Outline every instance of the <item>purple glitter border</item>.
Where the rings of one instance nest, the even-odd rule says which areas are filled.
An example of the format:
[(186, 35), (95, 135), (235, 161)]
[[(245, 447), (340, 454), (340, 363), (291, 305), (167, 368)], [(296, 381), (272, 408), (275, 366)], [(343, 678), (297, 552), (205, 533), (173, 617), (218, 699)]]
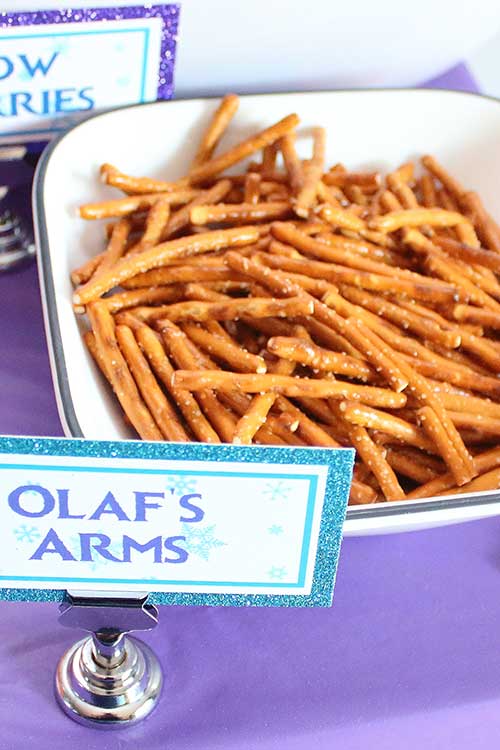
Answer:
[(73, 23), (78, 22), (107, 21), (138, 19), (157, 17), (162, 19), (162, 28), (157, 97), (159, 99), (171, 99), (174, 91), (174, 67), (180, 6), (176, 4), (157, 5), (82, 9), (67, 9), (27, 12), (0, 12), (0, 28), (20, 26)]

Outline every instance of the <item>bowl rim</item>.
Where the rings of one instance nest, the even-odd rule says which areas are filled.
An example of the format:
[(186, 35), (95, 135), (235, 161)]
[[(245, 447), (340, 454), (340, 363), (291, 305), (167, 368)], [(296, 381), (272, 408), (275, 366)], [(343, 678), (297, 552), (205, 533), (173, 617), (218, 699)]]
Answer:
[[(71, 395), (57, 308), (51, 264), (50, 246), (44, 200), (45, 181), (51, 158), (61, 142), (77, 129), (96, 119), (111, 116), (121, 111), (146, 107), (156, 107), (173, 105), (184, 102), (204, 102), (221, 99), (218, 95), (202, 97), (190, 97), (118, 106), (91, 115), (58, 135), (44, 150), (39, 159), (33, 180), (32, 197), (33, 216), (37, 250), (37, 260), (43, 311), (52, 377), (59, 415), (66, 435), (76, 438), (84, 438), (76, 413)], [(420, 514), (432, 512), (447, 512), (469, 508), (482, 508), (500, 503), (500, 491), (486, 491), (468, 494), (441, 496), (416, 500), (348, 506), (345, 520), (354, 522), (402, 517), (407, 521)], [(340, 94), (353, 94), (380, 93), (394, 95), (403, 93), (417, 96), (427, 94), (473, 98), (490, 101), (500, 106), (500, 99), (486, 94), (443, 88), (422, 87), (416, 88), (406, 87), (388, 88), (318, 89), (311, 91), (287, 91), (245, 94), (241, 95), (241, 99), (276, 97), (293, 95)]]

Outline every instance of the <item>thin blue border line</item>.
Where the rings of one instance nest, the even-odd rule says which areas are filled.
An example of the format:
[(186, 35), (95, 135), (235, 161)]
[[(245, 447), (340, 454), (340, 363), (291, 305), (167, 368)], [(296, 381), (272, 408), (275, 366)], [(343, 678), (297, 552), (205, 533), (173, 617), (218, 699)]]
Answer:
[[(150, 30), (147, 26), (146, 28), (121, 29), (107, 29), (83, 31), (73, 31), (54, 33), (34, 34), (11, 36), (0, 36), (0, 41), (10, 41), (14, 39), (51, 38), (59, 37), (80, 36), (128, 33), (140, 33), (144, 34), (144, 40), (142, 69), (140, 89), (140, 103), (145, 103), (145, 89), (148, 64), (147, 56), (149, 51), (150, 34)], [(44, 129), (0, 132), (0, 137), (36, 135), (41, 135), (45, 133), (52, 133), (64, 130), (64, 128), (51, 128)], [(72, 112), (80, 112), (80, 110), (72, 110)]]
[(144, 103), (145, 99), (145, 94), (146, 78), (148, 55), (149, 51), (150, 35), (150, 29), (147, 27), (144, 41), (143, 58), (142, 78), (141, 83), (141, 102)]
[(76, 472), (99, 473), (120, 473), (137, 474), (168, 475), (179, 476), (183, 475), (192, 476), (238, 477), (245, 478), (261, 477), (271, 479), (295, 479), (310, 480), (317, 475), (311, 474), (292, 474), (260, 472), (222, 471), (171, 469), (155, 469), (124, 467), (99, 467), (91, 466), (87, 467), (83, 466), (52, 466), (32, 464), (6, 464), (0, 463), (0, 468), (11, 469)]
[[(275, 587), (292, 588), (300, 588), (305, 585), (314, 514), (316, 504), (318, 483), (316, 475), (276, 474), (267, 474), (263, 472), (211, 472), (207, 470), (190, 471), (186, 470), (159, 470), (116, 468), (108, 470), (104, 467), (67, 467), (13, 464), (0, 464), (0, 469), (13, 469), (55, 471), (61, 470), (106, 473), (110, 472), (127, 474), (132, 473), (163, 474), (198, 476), (222, 476), (236, 478), (271, 478), (308, 481), (309, 485), (305, 519), (303, 530), (298, 576), (296, 583), (276, 583)], [(15, 581), (42, 581), (63, 583), (72, 582), (91, 582), (105, 584), (124, 584), (131, 583), (135, 585), (151, 584), (151, 579), (120, 579), (112, 578), (106, 579), (34, 576), (8, 576), (0, 575), (0, 580)], [(268, 582), (189, 581), (161, 580), (156, 578), (154, 582), (165, 585), (216, 586), (225, 586), (230, 587), (245, 586), (266, 588), (275, 585)]]
[(291, 583), (275, 582), (277, 583), (267, 582), (203, 582), (186, 580), (184, 581), (152, 579), (103, 579), (96, 580), (95, 578), (49, 577), (27, 576), (0, 576), (0, 580), (13, 581), (42, 581), (62, 583), (109, 583), (131, 584), (138, 585), (146, 585), (150, 586), (157, 583), (166, 585), (185, 586), (224, 586), (228, 587), (283, 588), (300, 588), (304, 585), (299, 581)]

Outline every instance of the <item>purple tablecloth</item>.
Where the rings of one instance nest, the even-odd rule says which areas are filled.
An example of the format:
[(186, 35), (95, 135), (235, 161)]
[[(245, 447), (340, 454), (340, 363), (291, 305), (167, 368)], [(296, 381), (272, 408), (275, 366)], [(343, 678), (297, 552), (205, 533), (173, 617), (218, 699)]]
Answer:
[[(496, 748), (500, 731), (500, 653), (497, 633), (500, 621), (500, 518), (411, 534), (344, 540), (334, 606), (327, 610), (162, 608), (160, 627), (146, 637), (161, 659), (167, 680), (161, 706), (143, 725), (111, 734), (79, 727), (61, 714), (52, 697), (53, 668), (62, 652), (79, 635), (58, 626), (56, 605), (0, 603), (0, 750), (24, 750), (29, 747), (51, 750), (123, 750), (130, 748), (209, 750), (328, 750), (332, 748), (392, 750)], [(61, 435), (49, 372), (35, 269), (0, 277), (0, 433)], [(432, 83), (437, 86), (471, 89), (475, 85), (464, 68)]]

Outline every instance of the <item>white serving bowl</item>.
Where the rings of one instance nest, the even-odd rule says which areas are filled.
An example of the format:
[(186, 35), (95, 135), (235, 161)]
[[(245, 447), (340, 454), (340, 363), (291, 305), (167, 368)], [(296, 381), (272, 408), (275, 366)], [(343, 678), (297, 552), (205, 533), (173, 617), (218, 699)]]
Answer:
[[(67, 435), (98, 439), (120, 439), (128, 436), (119, 408), (104, 385), (83, 344), (78, 321), (72, 310), (70, 271), (103, 248), (102, 224), (80, 220), (75, 209), (81, 204), (106, 198), (116, 193), (98, 181), (98, 166), (109, 161), (130, 174), (175, 179), (183, 175), (195, 152), (199, 138), (217, 104), (214, 100), (201, 99), (140, 105), (95, 116), (62, 135), (42, 156), (34, 183), (34, 209), (45, 320), (59, 412)], [(421, 90), (387, 90), (265, 95), (242, 97), (239, 111), (224, 143), (227, 147), (295, 110), (301, 116), (301, 130), (320, 124), (327, 128), (327, 164), (341, 161), (353, 169), (379, 168), (385, 170), (424, 153), (435, 153), (465, 185), (479, 190), (488, 209), (500, 219), (500, 103), (496, 100), (464, 93)], [(385, 533), (461, 521), (500, 513), (500, 493), (492, 492), (430, 500), (382, 504), (349, 508), (345, 533)], [(304, 159), (311, 144), (299, 138), (298, 147)]]

